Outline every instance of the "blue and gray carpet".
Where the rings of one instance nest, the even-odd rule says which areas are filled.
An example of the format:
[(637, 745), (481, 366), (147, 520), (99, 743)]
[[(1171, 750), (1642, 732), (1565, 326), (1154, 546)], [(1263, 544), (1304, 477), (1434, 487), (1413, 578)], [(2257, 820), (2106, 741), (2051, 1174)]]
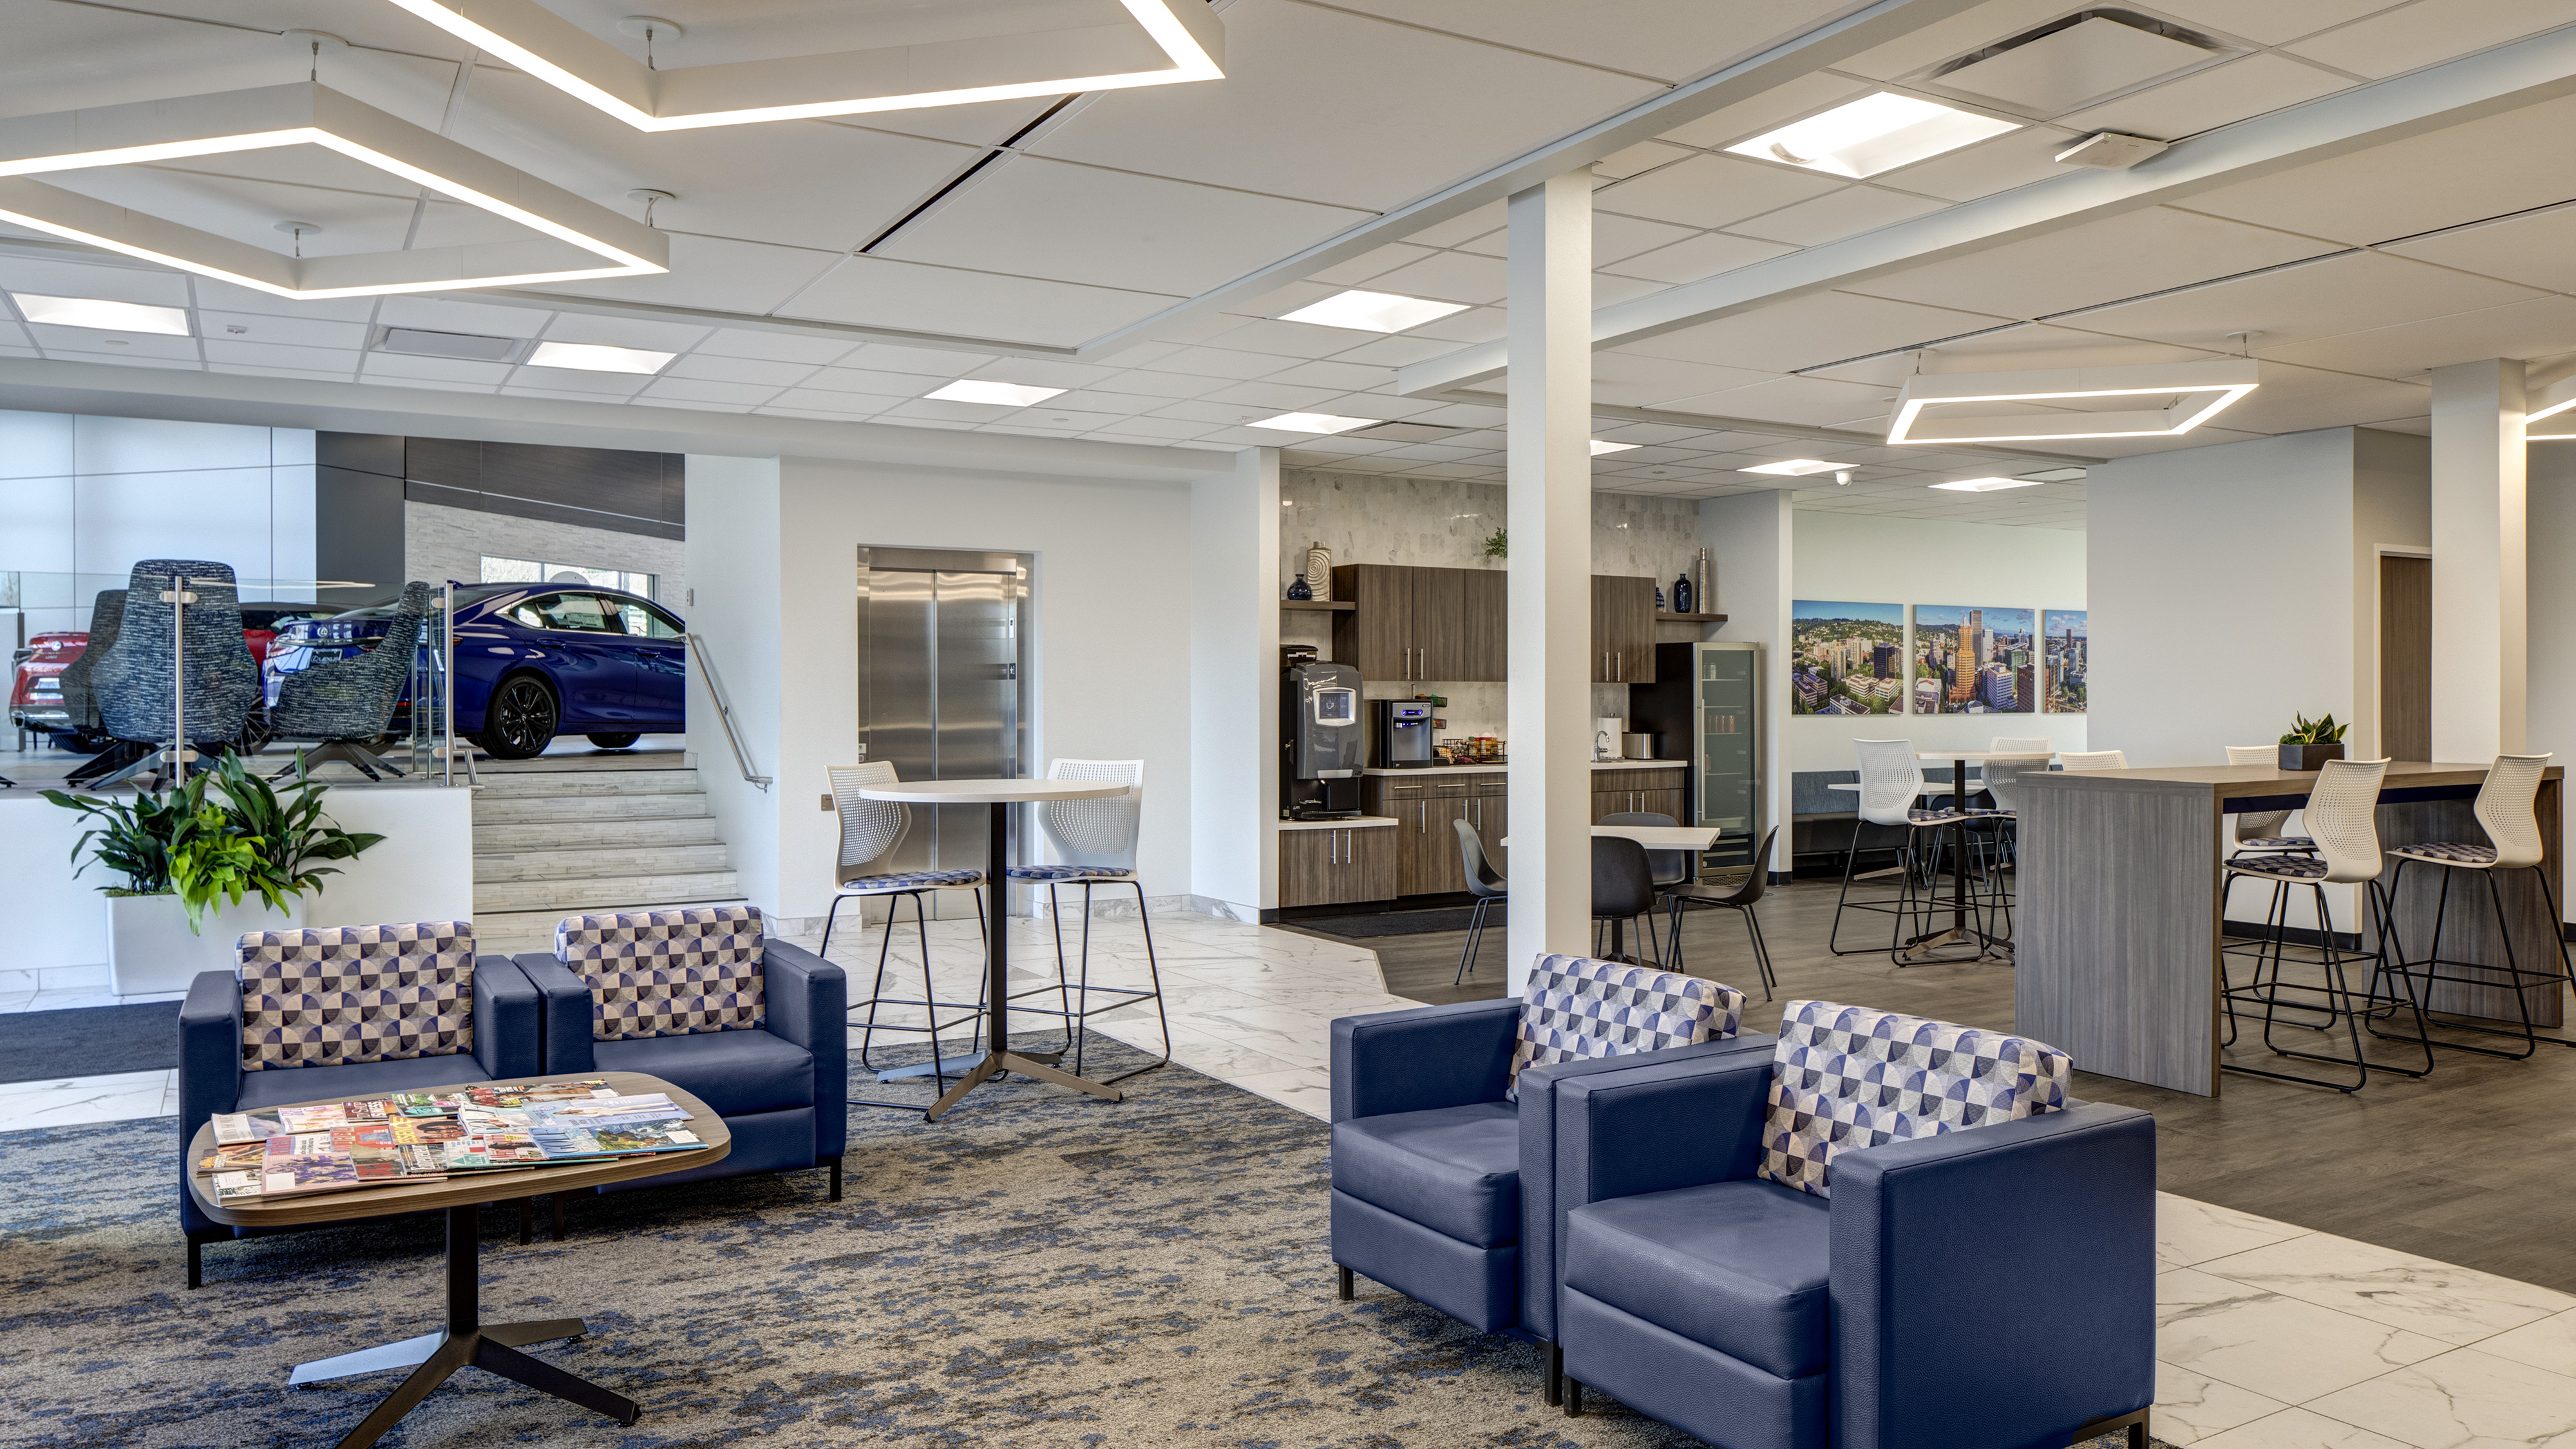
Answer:
[[(530, 1350), (644, 1405), (632, 1429), (472, 1369), (451, 1380), (381, 1443), (391, 1446), (589, 1445), (1206, 1446), (1210, 1449), (1686, 1446), (1696, 1442), (1594, 1397), (1586, 1418), (1567, 1421), (1538, 1398), (1539, 1355), (1364, 1283), (1359, 1303), (1337, 1303), (1327, 1248), (1327, 1127), (1311, 1117), (1174, 1066), (1130, 1080), (1124, 1104), (1103, 1104), (1020, 1082), (985, 1088), (941, 1123), (854, 1108), (845, 1202), (829, 1204), (819, 1171), (572, 1200), (566, 1241), (517, 1246), (514, 1213), (487, 1213), (482, 1295), (487, 1322), (584, 1315), (590, 1335)], [(188, 1292), (175, 1210), (170, 1118), (0, 1135), (0, 1444), (35, 1446), (329, 1445), (398, 1381), (390, 1373), (289, 1390), (291, 1365), (432, 1330), (443, 1313), (443, 1257), (435, 1218), (318, 1230), (208, 1248), (205, 1288)], [(1093, 1071), (1138, 1060), (1117, 1044), (1094, 1038)]]

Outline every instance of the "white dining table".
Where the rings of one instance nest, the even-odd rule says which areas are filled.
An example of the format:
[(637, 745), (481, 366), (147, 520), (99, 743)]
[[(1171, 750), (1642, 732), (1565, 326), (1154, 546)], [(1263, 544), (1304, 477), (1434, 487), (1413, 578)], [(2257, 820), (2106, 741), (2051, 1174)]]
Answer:
[[(1589, 827), (1592, 838), (1620, 838), (1633, 840), (1651, 850), (1704, 850), (1712, 848), (1722, 833), (1717, 826), (1596, 825)], [(1510, 838), (1506, 835), (1497, 843), (1506, 848), (1510, 846)]]
[(986, 1054), (955, 1086), (924, 1112), (925, 1120), (937, 1120), (976, 1086), (996, 1075), (1011, 1072), (1113, 1101), (1124, 1100), (1120, 1089), (1060, 1070), (1058, 1052), (1022, 1053), (1011, 1051), (1008, 1033), (1008, 807), (1021, 803), (1112, 798), (1130, 793), (1125, 783), (1072, 780), (998, 779), (945, 779), (893, 782), (862, 788), (860, 798), (914, 805), (987, 804), (990, 808), (986, 877), (988, 979), (986, 989)]

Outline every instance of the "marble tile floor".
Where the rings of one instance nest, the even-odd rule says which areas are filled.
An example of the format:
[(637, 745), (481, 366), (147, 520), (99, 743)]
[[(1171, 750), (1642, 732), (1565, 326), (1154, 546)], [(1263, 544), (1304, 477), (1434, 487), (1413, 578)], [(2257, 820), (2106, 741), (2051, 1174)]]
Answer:
[[(2509, 1445), (2576, 1449), (2576, 1297), (2181, 1197), (2159, 1194), (2157, 1437), (2193, 1449), (2505, 1449)], [(1175, 1062), (1325, 1119), (1330, 1019), (1415, 1004), (1386, 992), (1374, 954), (1356, 945), (1206, 916), (1157, 914), (1154, 932)], [(175, 1110), (174, 1072), (0, 1085), (0, 1122), (42, 1127), (163, 1115)], [(931, 975), (938, 998), (973, 1004), (981, 974), (975, 922), (957, 919), (930, 924)], [(1045, 920), (1012, 923), (1012, 977), (1018, 989), (1050, 987), (1022, 1005), (1054, 1004), (1054, 935)], [(1146, 956), (1134, 921), (1102, 919), (1093, 926), (1093, 980), (1142, 983)], [(853, 996), (862, 996), (877, 967), (879, 935), (836, 928), (830, 957), (851, 971)], [(1094, 1017), (1094, 1029), (1152, 1051), (1160, 1046), (1153, 1007), (1139, 1004)], [(118, 998), (69, 985), (50, 991), (0, 994), (0, 1011), (108, 1003)], [(890, 994), (917, 995), (921, 983), (919, 945), (903, 930), (886, 956)], [(884, 1009), (880, 1023), (919, 1025), (918, 1008)], [(963, 1028), (946, 1039), (965, 1047)]]

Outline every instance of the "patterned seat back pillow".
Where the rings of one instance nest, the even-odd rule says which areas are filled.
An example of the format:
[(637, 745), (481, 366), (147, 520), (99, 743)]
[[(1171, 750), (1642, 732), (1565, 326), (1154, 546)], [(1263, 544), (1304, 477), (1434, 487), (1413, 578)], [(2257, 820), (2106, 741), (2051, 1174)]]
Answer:
[(755, 906), (726, 906), (631, 914), (566, 917), (557, 926), (555, 956), (591, 987), (595, 1040), (617, 1040), (759, 1027), (764, 1021), (763, 919)]
[(237, 974), (243, 997), (243, 1066), (245, 1070), (339, 1065), (469, 1053), (472, 1049), (474, 939), (470, 921), (387, 924), (247, 933), (239, 938)]
[(2067, 1053), (2030, 1039), (1898, 1014), (1820, 1001), (1788, 1002), (1775, 1051), (1759, 1177), (1828, 1198), (1831, 1163), (1840, 1153), (2027, 1117), (2064, 1108), (2073, 1067)]
[(1745, 994), (1717, 982), (1633, 965), (1558, 954), (1541, 958), (1529, 978), (1518, 1025), (1511, 1075), (1515, 1085), (1521, 1070), (1572, 1061), (1661, 1050), (1733, 1037), (1740, 1026)]

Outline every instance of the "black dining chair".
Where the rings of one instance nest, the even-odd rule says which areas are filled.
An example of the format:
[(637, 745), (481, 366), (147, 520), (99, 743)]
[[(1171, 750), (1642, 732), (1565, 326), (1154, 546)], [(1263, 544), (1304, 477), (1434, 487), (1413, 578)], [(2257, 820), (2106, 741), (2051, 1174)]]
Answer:
[[(1681, 850), (1651, 850), (1647, 852), (1653, 883), (1659, 893), (1688, 881), (1691, 874), (1689, 852)], [(1618, 812), (1602, 816), (1595, 824), (1607, 826), (1677, 827), (1680, 823), (1674, 816), (1655, 812)]]
[(1764, 837), (1754, 857), (1748, 878), (1731, 888), (1723, 889), (1691, 882), (1665, 893), (1670, 909), (1669, 945), (1665, 958), (1672, 963), (1668, 969), (1682, 970), (1681, 929), (1684, 915), (1690, 906), (1718, 907), (1739, 911), (1745, 922), (1767, 1002), (1777, 983), (1755, 908), (1765, 892), (1769, 871), (1769, 862), (1777, 832), (1776, 827)]
[(1458, 838), (1467, 888), (1475, 898), (1458, 971), (1452, 985), (1462, 984), (1464, 975), (1471, 974), (1490, 906), (1507, 901), (1506, 877), (1493, 867), (1484, 853), (1480, 835), (1468, 820), (1458, 819), (1452, 822)]
[[(1662, 967), (1661, 944), (1651, 927), (1641, 925), (1656, 909), (1658, 894), (1645, 847), (1633, 840), (1615, 837), (1592, 838), (1592, 912), (1594, 920), (1594, 957), (1643, 965), (1633, 950), (1622, 950), (1621, 933), (1624, 926), (1636, 929), (1635, 946), (1649, 946), (1656, 951), (1656, 966)], [(1610, 944), (1606, 954), (1602, 946), (1602, 927), (1610, 927)]]

